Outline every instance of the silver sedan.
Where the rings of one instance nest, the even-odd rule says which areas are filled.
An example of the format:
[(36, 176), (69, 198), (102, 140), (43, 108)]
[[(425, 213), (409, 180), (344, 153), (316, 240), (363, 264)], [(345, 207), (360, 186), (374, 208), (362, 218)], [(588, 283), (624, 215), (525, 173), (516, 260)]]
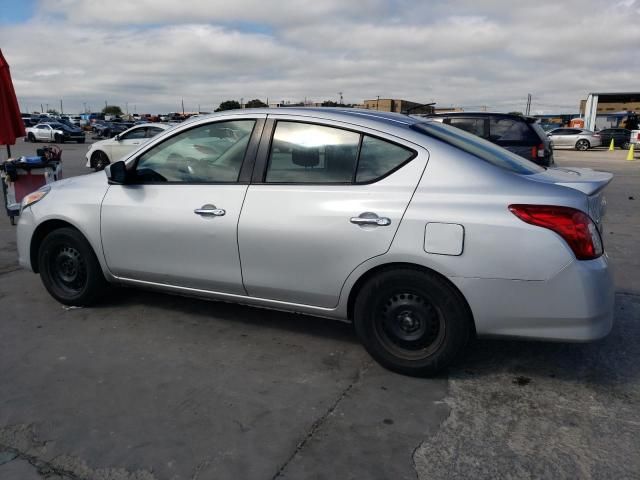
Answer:
[(552, 130), (547, 134), (552, 142), (552, 147), (570, 147), (580, 151), (585, 151), (591, 148), (601, 146), (601, 136), (597, 133), (586, 129), (574, 128), (559, 128)]
[(449, 365), (473, 335), (588, 342), (606, 335), (612, 327), (613, 287), (600, 233), (603, 209), (602, 192), (612, 175), (587, 169), (545, 169), (480, 138), (453, 127), (403, 115), (348, 109), (253, 109), (199, 117), (160, 134), (102, 172), (62, 180), (28, 195), (23, 201), (17, 236), (20, 265), (40, 274), (44, 286), (56, 300), (69, 305), (91, 306), (113, 284), (152, 288), (168, 292), (317, 315), (354, 323), (357, 335), (371, 355), (385, 367), (410, 375), (432, 375)]

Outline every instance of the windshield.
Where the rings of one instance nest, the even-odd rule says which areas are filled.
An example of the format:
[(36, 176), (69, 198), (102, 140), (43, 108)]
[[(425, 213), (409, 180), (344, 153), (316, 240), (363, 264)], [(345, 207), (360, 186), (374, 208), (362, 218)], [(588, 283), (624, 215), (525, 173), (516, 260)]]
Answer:
[(465, 131), (436, 121), (431, 121), (424, 123), (416, 124), (412, 126), (413, 129), (420, 132), (440, 140), (496, 166), (510, 171), (516, 173), (528, 175), (539, 173), (545, 170), (544, 168), (492, 143)]

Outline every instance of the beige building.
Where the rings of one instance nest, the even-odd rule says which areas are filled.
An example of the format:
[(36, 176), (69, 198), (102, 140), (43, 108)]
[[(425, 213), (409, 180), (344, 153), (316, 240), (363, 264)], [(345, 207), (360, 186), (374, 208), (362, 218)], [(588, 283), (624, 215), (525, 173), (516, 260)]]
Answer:
[(381, 99), (365, 100), (361, 108), (386, 112), (390, 112), (418, 114), (424, 114), (433, 113), (433, 105), (426, 105), (401, 99)]

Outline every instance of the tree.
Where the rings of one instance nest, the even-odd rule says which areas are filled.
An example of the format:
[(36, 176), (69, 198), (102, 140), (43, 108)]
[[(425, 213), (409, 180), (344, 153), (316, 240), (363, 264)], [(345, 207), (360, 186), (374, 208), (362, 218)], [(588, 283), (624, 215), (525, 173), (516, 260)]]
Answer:
[(508, 114), (512, 115), (516, 115), (523, 116), (523, 113), (518, 111), (511, 111), (513, 112), (508, 112)]
[(223, 111), (227, 110), (240, 109), (241, 107), (240, 103), (234, 100), (226, 100), (228, 101), (223, 101), (215, 111), (216, 112)]
[(102, 113), (105, 114), (110, 115), (114, 115), (118, 116), (123, 114), (123, 113), (120, 107), (116, 105), (108, 105), (102, 109)]
[(327, 100), (325, 102), (324, 100), (321, 104), (322, 107), (337, 107), (341, 105), (336, 102), (328, 100)]
[(259, 108), (268, 107), (268, 105), (260, 100), (258, 99), (254, 99), (249, 101), (245, 104), (245, 108)]
[(48, 108), (47, 113), (55, 115), (58, 115), (58, 111), (55, 109), (49, 109)]

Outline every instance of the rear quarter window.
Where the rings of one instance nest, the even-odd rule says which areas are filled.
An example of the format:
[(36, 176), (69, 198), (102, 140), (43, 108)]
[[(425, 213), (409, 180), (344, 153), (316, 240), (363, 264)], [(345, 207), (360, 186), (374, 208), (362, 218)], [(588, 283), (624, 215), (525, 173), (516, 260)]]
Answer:
[(518, 174), (529, 175), (539, 173), (546, 169), (513, 153), (493, 143), (459, 129), (448, 126), (438, 122), (424, 122), (426, 123), (415, 124), (411, 128), (424, 134), (444, 142), (458, 149), (475, 156), (482, 160), (495, 166)]
[(527, 145), (539, 144), (539, 138), (526, 122), (521, 120), (510, 118), (490, 117), (490, 130), (489, 139), (494, 142), (522, 144)]

